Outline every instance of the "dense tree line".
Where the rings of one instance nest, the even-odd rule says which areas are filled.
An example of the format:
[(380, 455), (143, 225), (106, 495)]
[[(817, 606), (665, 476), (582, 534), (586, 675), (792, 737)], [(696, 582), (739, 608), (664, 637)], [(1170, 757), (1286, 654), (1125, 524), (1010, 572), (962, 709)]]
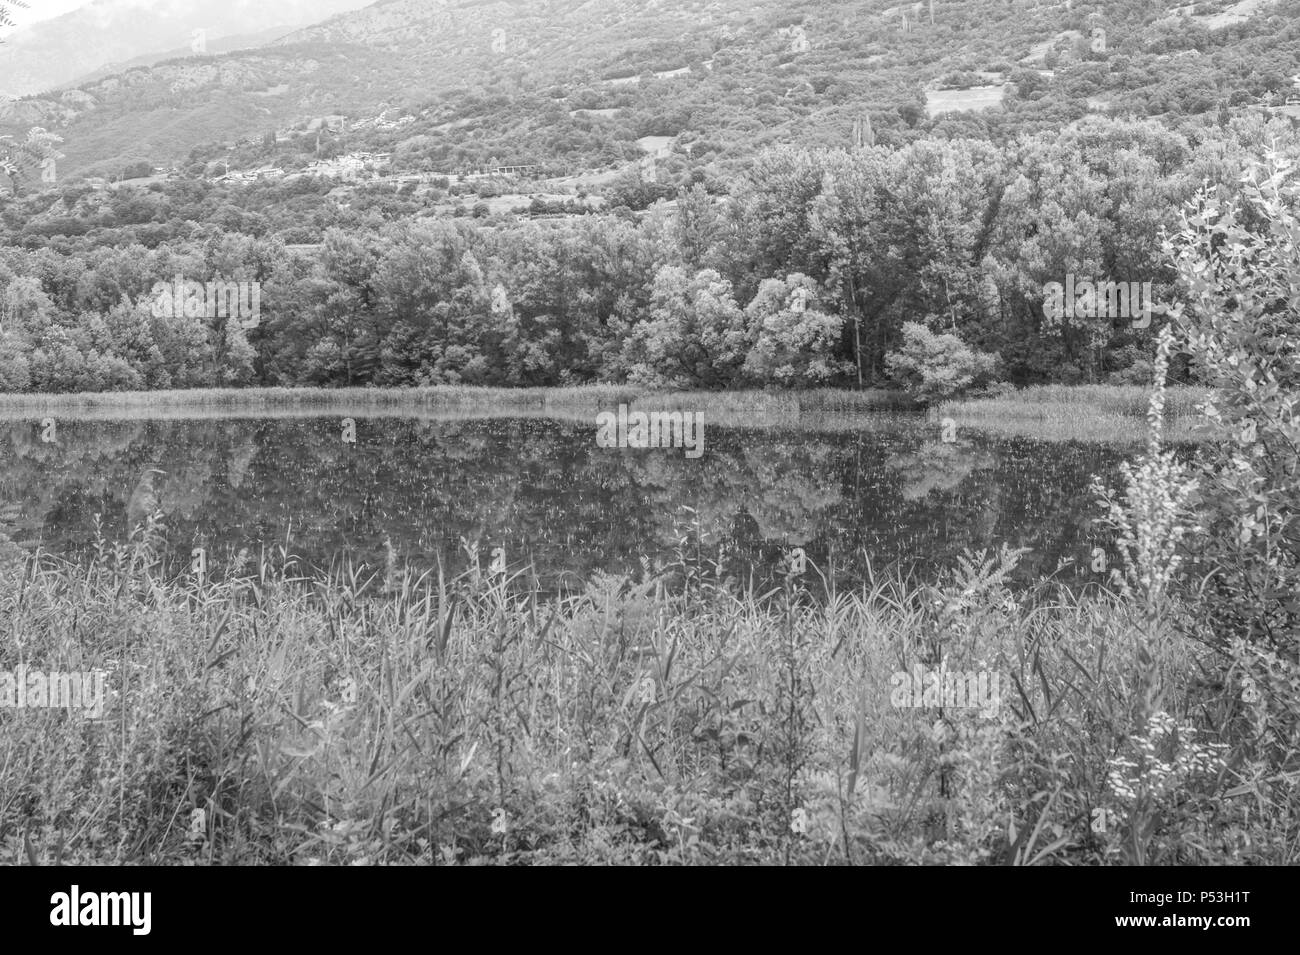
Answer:
[[(1014, 382), (1126, 380), (1145, 377), (1158, 317), (1145, 329), (1117, 317), (1043, 321), (1043, 285), (1073, 275), (1152, 283), (1156, 302), (1172, 302), (1173, 280), (1159, 258), (1159, 237), (1182, 203), (1206, 180), (1233, 187), (1247, 157), (1273, 137), (1298, 152), (1290, 128), (1247, 118), (1188, 137), (1151, 122), (1088, 118), (1057, 134), (1022, 137), (1004, 147), (965, 138), (838, 151), (781, 147), (762, 153), (724, 196), (697, 184), (645, 212), (531, 221), (505, 216), (465, 219), (346, 210), (344, 220), (326, 223), (316, 249), (285, 249), (303, 226), (223, 201), (197, 183), (167, 193), (133, 189), (65, 195), (83, 229), (0, 250), (0, 390), (56, 391), (265, 384), (370, 385), (448, 384), (541, 385), (606, 381), (709, 388), (887, 383), (908, 322), (937, 334), (912, 338), (951, 352), (953, 339), (1000, 359), (995, 375)], [(259, 283), (261, 311), (252, 323), (216, 315), (159, 313), (154, 288), (175, 278)], [(278, 187), (308, 201), (317, 195), (309, 184)], [(94, 227), (85, 219), (90, 202), (104, 215)]]

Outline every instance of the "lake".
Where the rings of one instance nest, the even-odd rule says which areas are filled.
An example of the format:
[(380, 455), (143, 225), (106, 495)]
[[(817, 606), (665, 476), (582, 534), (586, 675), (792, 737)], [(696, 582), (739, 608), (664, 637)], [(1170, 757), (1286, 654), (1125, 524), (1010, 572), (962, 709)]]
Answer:
[(831, 429), (706, 427), (706, 451), (694, 460), (681, 449), (600, 448), (591, 419), (355, 416), (355, 441), (348, 442), (340, 413), (257, 417), (101, 420), (59, 419), (53, 433), (36, 419), (0, 421), (0, 539), (77, 558), (94, 546), (98, 524), (108, 541), (122, 541), (147, 511), (161, 511), (171, 557), (182, 567), (201, 546), (212, 574), (224, 574), (237, 552), (286, 547), (310, 570), (349, 560), (383, 570), (389, 550), (409, 566), (465, 570), (473, 546), (485, 571), (498, 547), (512, 570), (531, 564), (543, 590), (567, 589), (600, 572), (640, 575), (641, 559), (671, 561), (692, 519), (705, 530), (705, 545), (727, 539), (726, 571), (741, 579), (769, 580), (788, 551), (798, 546), (819, 569), (831, 565), (841, 588), (894, 565), (926, 575), (936, 565), (949, 566), (961, 551), (1008, 544), (1032, 548), (1021, 564), (1022, 581), (1054, 573), (1063, 559), (1074, 559), (1084, 572), (1062, 571), (1062, 580), (1086, 580), (1090, 550), (1106, 538), (1088, 525), (1097, 510), (1087, 487), (1094, 472), (1117, 485), (1119, 462), (1140, 448), (987, 434), (969, 429), (945, 443), (936, 424), (919, 415), (877, 414)]

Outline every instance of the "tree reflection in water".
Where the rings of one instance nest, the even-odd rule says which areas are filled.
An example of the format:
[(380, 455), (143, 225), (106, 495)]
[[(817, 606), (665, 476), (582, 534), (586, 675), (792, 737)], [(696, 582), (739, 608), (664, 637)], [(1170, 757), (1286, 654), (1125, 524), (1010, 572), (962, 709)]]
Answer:
[(0, 468), (0, 503), (13, 517), (0, 525), (6, 541), (39, 541), (56, 553), (78, 555), (92, 546), (97, 513), (110, 540), (125, 540), (132, 525), (161, 510), (173, 559), (185, 559), (201, 541), (216, 573), (241, 549), (275, 548), (286, 540), (308, 567), (324, 568), (345, 558), (382, 569), (389, 539), (399, 559), (415, 567), (464, 568), (460, 539), (479, 540), (481, 560), (501, 545), (513, 567), (530, 561), (544, 587), (603, 573), (639, 575), (641, 555), (668, 561), (678, 549), (674, 529), (682, 508), (692, 508), (711, 548), (726, 545), (733, 575), (773, 577), (789, 548), (800, 547), (823, 574), (832, 554), (837, 585), (850, 586), (864, 578), (868, 556), (873, 568), (947, 563), (963, 549), (1009, 544), (1034, 548), (1021, 567), (1027, 579), (1052, 571), (1064, 556), (1084, 567), (1096, 535), (1087, 526), (1094, 511), (1086, 487), (1093, 472), (1112, 478), (1124, 452), (1112, 447), (966, 435), (955, 445), (927, 440), (915, 418), (828, 433), (711, 427), (705, 456), (688, 460), (680, 449), (597, 448), (592, 427), (541, 418), (468, 420), (358, 418), (356, 444), (342, 442), (335, 415), (312, 418), (60, 422), (58, 444), (42, 444), (29, 421), (0, 425), (7, 453)]

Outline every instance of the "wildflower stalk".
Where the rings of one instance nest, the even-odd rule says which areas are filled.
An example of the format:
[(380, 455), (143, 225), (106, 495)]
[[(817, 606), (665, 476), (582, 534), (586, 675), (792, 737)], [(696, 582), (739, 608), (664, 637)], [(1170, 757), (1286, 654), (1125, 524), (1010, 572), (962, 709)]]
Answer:
[[(1134, 739), (1140, 743), (1153, 736), (1166, 734), (1169, 717), (1163, 710), (1160, 661), (1166, 657), (1168, 633), (1162, 622), (1167, 611), (1170, 586), (1178, 579), (1182, 560), (1181, 543), (1189, 530), (1195, 530), (1190, 502), (1198, 484), (1172, 450), (1162, 450), (1166, 374), (1174, 340), (1173, 328), (1165, 326), (1159, 335), (1154, 365), (1154, 381), (1147, 414), (1148, 436), (1146, 452), (1138, 461), (1120, 466), (1126, 487), (1122, 497), (1095, 480), (1093, 486), (1106, 512), (1101, 522), (1115, 531), (1124, 570), (1118, 579), (1123, 598), (1141, 601), (1144, 623), (1136, 632), (1136, 696), (1133, 715)], [(1109, 789), (1128, 810), (1125, 854), (1130, 864), (1144, 864), (1159, 810), (1160, 795), (1148, 786), (1151, 771), (1163, 779), (1169, 775), (1151, 753), (1144, 751), (1137, 760), (1113, 759)], [(1130, 782), (1124, 774), (1137, 774)]]
[(1094, 479), (1093, 488), (1106, 511), (1101, 523), (1117, 531), (1117, 546), (1125, 569), (1119, 579), (1121, 592), (1124, 597), (1142, 596), (1149, 622), (1159, 615), (1171, 584), (1177, 579), (1183, 559), (1179, 547), (1187, 533), (1197, 531), (1190, 503), (1198, 485), (1187, 466), (1177, 460), (1174, 450), (1162, 450), (1166, 374), (1174, 340), (1173, 330), (1167, 325), (1160, 333), (1154, 365), (1154, 383), (1147, 413), (1148, 437), (1146, 453), (1135, 463), (1126, 462), (1120, 467), (1126, 487), (1122, 498)]

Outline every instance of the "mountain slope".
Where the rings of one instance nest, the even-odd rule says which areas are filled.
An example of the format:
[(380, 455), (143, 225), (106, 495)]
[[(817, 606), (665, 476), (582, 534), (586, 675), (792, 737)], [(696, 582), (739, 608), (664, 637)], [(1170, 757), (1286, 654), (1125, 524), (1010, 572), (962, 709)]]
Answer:
[(15, 31), (0, 48), (0, 95), (19, 96), (53, 89), (110, 65), (170, 50), (190, 50), (200, 29), (207, 44), (227, 36), (250, 34), (277, 27), (287, 30), (363, 5), (366, 0), (226, 0), (220, 4), (207, 0), (97, 0), (62, 16), (37, 22)]
[[(141, 55), (124, 62), (113, 62), (76, 78), (67, 85), (74, 87), (86, 85), (135, 68), (152, 66), (165, 61), (192, 56), (194, 52), (190, 45)], [(205, 39), (206, 53), (212, 55), (254, 49), (265, 46), (297, 28), (289, 25), (278, 25), (252, 33), (244, 33)]]
[[(296, 30), (264, 47), (217, 56), (182, 58), (134, 69), (60, 93), (0, 104), (0, 133), (21, 134), (34, 125), (56, 130), (63, 138), (60, 175), (112, 174), (127, 162), (198, 164), (224, 158), (247, 164), (301, 162), (307, 156), (361, 149), (391, 151), (397, 168), (445, 172), (491, 162), (607, 166), (641, 155), (637, 140), (666, 136), (663, 152), (705, 162), (740, 159), (775, 141), (847, 146), (858, 119), (867, 116), (879, 142), (901, 142), (925, 132), (993, 138), (1062, 125), (1092, 110), (1181, 118), (1283, 99), (1300, 67), (1299, 1), (1251, 7), (1228, 29), (1212, 29), (1225, 4), (1200, 5), (1188, 16), (1156, 0), (1079, 4), (992, 0), (940, 0), (930, 7), (874, 0), (388, 0)], [(945, 96), (986, 110), (940, 116), (932, 92), (998, 86), (997, 95)], [(329, 115), (347, 117), (346, 126), (320, 140), (305, 124)], [(407, 118), (400, 130), (375, 121), (385, 108)], [(275, 146), (253, 147), (275, 131)]]

